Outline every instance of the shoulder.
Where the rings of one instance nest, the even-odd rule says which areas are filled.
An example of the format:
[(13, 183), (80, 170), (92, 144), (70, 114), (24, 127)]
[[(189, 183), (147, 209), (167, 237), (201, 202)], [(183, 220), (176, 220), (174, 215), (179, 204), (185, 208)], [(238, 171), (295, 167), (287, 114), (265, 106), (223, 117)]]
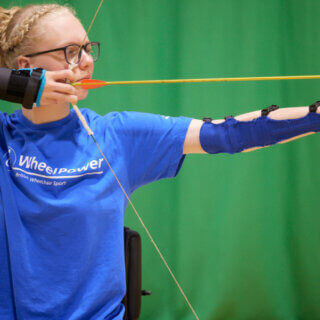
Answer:
[(101, 115), (92, 110), (86, 108), (82, 108), (81, 111), (86, 120), (93, 125), (100, 125), (98, 124), (108, 125), (119, 129), (123, 128), (127, 128), (136, 126), (140, 127), (144, 124), (145, 125), (151, 122), (156, 122), (160, 119), (165, 117), (164, 116), (147, 113), (137, 112), (132, 111), (112, 112), (108, 113), (104, 115)]
[(174, 117), (157, 114), (139, 112), (129, 111), (125, 111), (118, 113), (112, 113), (107, 115), (108, 119), (116, 125), (119, 129), (121, 128), (125, 130), (145, 130), (152, 129), (154, 130), (167, 128), (178, 126), (187, 126), (191, 120), (191, 119), (184, 117)]
[(8, 120), (9, 115), (7, 114), (9, 113), (3, 112), (0, 111), (0, 121), (1, 123), (5, 121), (7, 118)]
[(131, 124), (137, 122), (133, 119), (136, 119), (135, 112), (126, 112), (128, 111), (120, 112), (111, 112), (104, 115), (99, 114), (92, 110), (85, 108), (81, 108), (81, 112), (85, 118), (89, 126), (93, 131), (95, 133), (103, 135), (107, 133), (113, 133), (117, 135), (123, 133), (123, 131), (129, 128)]
[(101, 115), (94, 111), (90, 109), (86, 108), (80, 108), (81, 112), (88, 122), (89, 121), (95, 122), (104, 121), (112, 121), (118, 117), (119, 117), (120, 113), (118, 112), (111, 112), (104, 115)]
[(0, 110), (0, 123), (3, 125), (7, 125), (11, 123), (17, 122), (17, 115), (19, 112), (19, 110), (16, 110), (16, 111), (12, 113), (2, 112)]
[(113, 131), (124, 134), (131, 133), (140, 133), (144, 134), (148, 132), (166, 132), (177, 129), (184, 130), (188, 127), (192, 119), (190, 118), (180, 116), (178, 117), (165, 116), (163, 115), (131, 111), (111, 112), (102, 116), (89, 109), (80, 109), (88, 122), (95, 130), (103, 129), (104, 130)]

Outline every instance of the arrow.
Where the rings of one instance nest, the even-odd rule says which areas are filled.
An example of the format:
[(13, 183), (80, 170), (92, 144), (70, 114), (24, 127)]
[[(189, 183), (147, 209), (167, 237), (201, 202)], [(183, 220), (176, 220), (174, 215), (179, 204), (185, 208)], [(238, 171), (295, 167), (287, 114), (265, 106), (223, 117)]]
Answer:
[(299, 76), (279, 76), (257, 77), (246, 77), (224, 78), (214, 78), (192, 79), (180, 79), (158, 80), (149, 80), (127, 81), (106, 81), (90, 79), (84, 79), (78, 82), (71, 83), (74, 87), (80, 86), (84, 89), (93, 89), (105, 86), (112, 85), (121, 85), (144, 84), (156, 84), (179, 83), (194, 83), (217, 82), (228, 82), (251, 81), (260, 81), (283, 80), (297, 80), (316, 79), (320, 79), (320, 75), (303, 75)]

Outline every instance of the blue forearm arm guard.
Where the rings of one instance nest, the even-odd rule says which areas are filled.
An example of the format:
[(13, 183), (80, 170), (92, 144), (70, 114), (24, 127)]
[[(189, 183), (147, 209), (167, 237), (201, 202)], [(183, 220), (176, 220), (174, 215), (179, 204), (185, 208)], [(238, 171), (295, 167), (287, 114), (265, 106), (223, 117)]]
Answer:
[(228, 118), (225, 122), (218, 124), (214, 124), (211, 122), (205, 122), (202, 126), (200, 132), (200, 143), (203, 149), (208, 153), (214, 154), (217, 153), (237, 153), (249, 148), (268, 146), (308, 132), (318, 132), (320, 129), (320, 115), (314, 112), (310, 112), (304, 117), (295, 119), (279, 120), (273, 120), (266, 116), (262, 116), (250, 121), (238, 121), (233, 118)]

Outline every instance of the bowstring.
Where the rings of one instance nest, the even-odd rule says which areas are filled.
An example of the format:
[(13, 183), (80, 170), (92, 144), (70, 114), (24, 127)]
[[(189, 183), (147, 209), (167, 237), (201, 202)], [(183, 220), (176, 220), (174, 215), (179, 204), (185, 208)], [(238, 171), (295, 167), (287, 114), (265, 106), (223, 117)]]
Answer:
[[(137, 217), (150, 240), (160, 257), (179, 290), (196, 319), (199, 320), (198, 316), (185, 293), (174, 274), (163, 255), (155, 241), (152, 236), (149, 230), (146, 226), (141, 217), (121, 183), (115, 172), (106, 157), (95, 138), (93, 133), (91, 129), (82, 115), (79, 109), (76, 105), (72, 105), (80, 121), (83, 125), (86, 130), (91, 137), (97, 147), (105, 162), (109, 168), (128, 202), (133, 210), (136, 216)], [(79, 54), (86, 39), (89, 33), (100, 10), (104, 0), (101, 0), (96, 11), (88, 29), (86, 32), (83, 42), (79, 49)], [(75, 65), (70, 67), (72, 68), (76, 66)]]

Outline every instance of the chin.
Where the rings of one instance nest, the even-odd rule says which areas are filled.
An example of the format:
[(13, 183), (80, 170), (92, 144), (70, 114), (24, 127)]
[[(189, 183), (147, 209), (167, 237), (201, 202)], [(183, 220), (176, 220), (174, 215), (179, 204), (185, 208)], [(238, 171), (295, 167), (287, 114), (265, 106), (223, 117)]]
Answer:
[(83, 99), (87, 98), (88, 94), (88, 90), (83, 89), (79, 89), (78, 93), (77, 91), (78, 100), (85, 100)]

